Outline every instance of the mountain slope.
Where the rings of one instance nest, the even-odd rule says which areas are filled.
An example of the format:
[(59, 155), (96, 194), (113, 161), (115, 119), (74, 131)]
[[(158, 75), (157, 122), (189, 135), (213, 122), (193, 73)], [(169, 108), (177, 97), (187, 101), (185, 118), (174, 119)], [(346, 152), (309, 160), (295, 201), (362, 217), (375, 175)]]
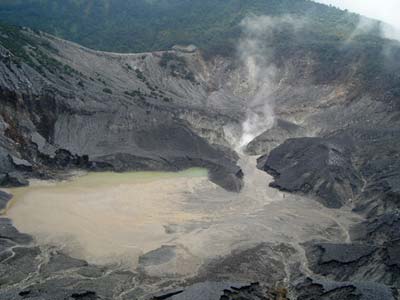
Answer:
[[(48, 178), (72, 168), (82, 168), (94, 170), (179, 169), (191, 166), (206, 166), (211, 172), (211, 179), (225, 188), (238, 191), (241, 187), (242, 172), (236, 165), (237, 155), (230, 149), (244, 133), (253, 113), (257, 122), (265, 125), (247, 149), (251, 154), (263, 155), (258, 166), (276, 178), (273, 186), (285, 192), (290, 201), (309, 201), (313, 207), (321, 207), (315, 201), (336, 209), (332, 218), (321, 210), (321, 217), (332, 221), (332, 230), (304, 243), (290, 241), (276, 245), (266, 243), (245, 249), (233, 249), (232, 253), (202, 266), (201, 272), (186, 282), (179, 277), (170, 285), (164, 281), (154, 283), (164, 294), (159, 299), (185, 296), (192, 299), (211, 289), (229, 299), (286, 298), (286, 289), (269, 290), (283, 283), (295, 299), (396, 299), (399, 288), (399, 240), (397, 232), (399, 203), (400, 61), (400, 47), (397, 42), (381, 38), (373, 27), (367, 32), (354, 32), (357, 18), (337, 10), (304, 1), (214, 2), (222, 10), (209, 14), (220, 25), (221, 35), (202, 44), (202, 38), (212, 34), (206, 31), (197, 37), (192, 29), (213, 23), (203, 23), (193, 17), (193, 23), (182, 29), (196, 40), (168, 38), (170, 42), (195, 43), (202, 48), (178, 47), (168, 51), (122, 54), (95, 51), (44, 33), (7, 26), (0, 26), (0, 185), (26, 184), (22, 176)], [(134, 273), (104, 272), (113, 276), (105, 288), (101, 278), (81, 284), (85, 262), (77, 262), (55, 253), (50, 256), (36, 248), (17, 248), (15, 258), (3, 261), (0, 275), (6, 286), (1, 292), (9, 299), (42, 296), (43, 290), (50, 291), (46, 298), (68, 297), (86, 299), (106, 298), (131, 299), (141, 293), (136, 288), (150, 286), (147, 277), (140, 274), (134, 291), (132, 285)], [(274, 17), (253, 17), (242, 22), (242, 17), (227, 24), (223, 7), (225, 3), (239, 4), (225, 7), (241, 13), (241, 6), (266, 4), (263, 10), (275, 6)], [(53, 263), (53, 255), (60, 269), (74, 265), (79, 267), (53, 281), (41, 281), (43, 274), (31, 273), (39, 269), (36, 257), (40, 254), (46, 257), (45, 265)], [(0, 235), (8, 237), (4, 258), (9, 256), (12, 247), (30, 242), (29, 237), (19, 235), (9, 220), (3, 219)], [(353, 210), (366, 220), (349, 233), (337, 218)], [(189, 12), (188, 2), (148, 1), (141, 3), (146, 6), (175, 3), (180, 12), (184, 7)], [(250, 286), (228, 282), (216, 285), (210, 279), (254, 282)], [(220, 43), (217, 49), (232, 54), (217, 57), (216, 51), (205, 51)], [(29, 278), (30, 287), (15, 285), (20, 279)], [(62, 5), (83, 5), (81, 1), (53, 2)], [(307, 19), (308, 6), (321, 8)], [(36, 9), (39, 3), (34, 0), (22, 8)], [(209, 8), (212, 3), (206, 1), (203, 7), (196, 2), (195, 8)], [(250, 221), (256, 223), (264, 215), (258, 214)], [(13, 7), (23, 2), (7, 2)], [(233, 44), (239, 55), (232, 55)], [(0, 195), (6, 203), (9, 195)], [(334, 235), (339, 230), (345, 238)], [(290, 218), (297, 215), (289, 211)], [(163, 8), (166, 15), (170, 8)]]
[[(2, 164), (3, 185), (13, 184), (10, 174), (16, 169), (33, 172), (37, 176), (49, 176), (48, 168), (79, 167), (95, 169), (110, 169), (118, 171), (144, 169), (157, 169), (176, 170), (193, 166), (204, 166), (211, 170), (211, 179), (228, 189), (240, 190), (240, 169), (234, 166), (236, 158), (231, 152), (211, 145), (212, 136), (207, 135), (207, 125), (191, 126), (187, 120), (209, 119), (211, 123), (224, 123), (239, 117), (240, 111), (232, 105), (231, 110), (222, 110), (223, 102), (217, 102), (207, 91), (209, 85), (207, 77), (201, 73), (204, 66), (197, 52), (188, 53), (177, 51), (123, 55), (98, 52), (49, 36), (11, 27), (2, 27), (0, 77), (2, 105), (0, 109), (2, 136)], [(225, 94), (225, 98), (232, 103), (241, 101), (237, 96)], [(169, 57), (166, 65), (161, 64), (163, 57)], [(197, 76), (187, 76), (195, 71)], [(20, 166), (19, 159), (26, 161)], [(198, 135), (199, 131), (208, 141)], [(25, 164), (29, 170), (23, 170)]]
[(346, 13), (337, 9), (305, 0), (254, 0), (250, 1), (238, 0), (219, 1), (211, 0), (201, 1), (179, 0), (158, 0), (154, 1), (142, 0), (129, 1), (121, 0), (86, 1), (66, 0), (39, 0), (19, 1), (0, 1), (0, 20), (11, 24), (27, 26), (45, 31), (95, 49), (119, 52), (139, 52), (159, 50), (165, 50), (177, 44), (195, 44), (211, 55), (216, 53), (221, 54), (230, 54), (234, 51), (240, 29), (239, 24), (246, 15), (252, 14), (273, 16), (292, 15), (296, 17), (306, 17), (312, 21), (314, 30), (318, 33), (322, 33), (328, 40), (334, 37), (344, 39), (356, 28), (358, 20), (356, 15)]

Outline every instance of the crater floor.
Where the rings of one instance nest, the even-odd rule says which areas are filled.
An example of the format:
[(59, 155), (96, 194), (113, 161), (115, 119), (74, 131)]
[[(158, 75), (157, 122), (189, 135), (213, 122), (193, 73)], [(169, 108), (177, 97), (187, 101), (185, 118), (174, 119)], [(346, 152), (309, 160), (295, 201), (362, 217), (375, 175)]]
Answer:
[(245, 186), (241, 193), (228, 192), (210, 182), (205, 169), (192, 169), (176, 173), (162, 172), (110, 173), (91, 173), (62, 182), (35, 182), (29, 187), (7, 190), (15, 196), (6, 214), (20, 231), (32, 235), (40, 246), (53, 245), (69, 255), (99, 265), (119, 265), (123, 268), (142, 271), (147, 277), (170, 278), (191, 278), (204, 273), (204, 267), (212, 260), (218, 260), (228, 256), (235, 251), (242, 251), (267, 242), (274, 246), (284, 243), (298, 250), (298, 255), (282, 262), (288, 265), (300, 262), (304, 272), (308, 271), (302, 255), (302, 243), (315, 239), (336, 242), (345, 242), (349, 240), (348, 229), (351, 224), (359, 219), (350, 209), (332, 210), (300, 196), (287, 195), (268, 187), (270, 176), (255, 167), (255, 158), (242, 156), (240, 163), (245, 173)]

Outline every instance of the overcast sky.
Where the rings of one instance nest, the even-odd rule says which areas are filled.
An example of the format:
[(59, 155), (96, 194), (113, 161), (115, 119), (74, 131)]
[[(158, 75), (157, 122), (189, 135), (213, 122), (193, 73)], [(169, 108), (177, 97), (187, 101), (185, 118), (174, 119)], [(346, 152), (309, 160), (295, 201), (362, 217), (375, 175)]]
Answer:
[(400, 0), (314, 0), (317, 2), (328, 4), (332, 4), (332, 5), (370, 17), (381, 20), (394, 26), (400, 30)]

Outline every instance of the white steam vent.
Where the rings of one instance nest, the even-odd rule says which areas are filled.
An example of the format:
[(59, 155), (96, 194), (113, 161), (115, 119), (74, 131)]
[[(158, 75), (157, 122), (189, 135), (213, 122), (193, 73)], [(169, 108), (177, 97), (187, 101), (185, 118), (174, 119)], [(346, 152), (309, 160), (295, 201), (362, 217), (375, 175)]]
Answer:
[(273, 54), (270, 46), (275, 29), (283, 25), (288, 26), (294, 31), (302, 27), (303, 23), (301, 20), (295, 20), (287, 16), (279, 17), (257, 16), (248, 16), (241, 23), (243, 34), (238, 46), (238, 52), (241, 62), (246, 73), (250, 94), (247, 105), (246, 119), (242, 124), (242, 134), (236, 147), (239, 151), (243, 148), (256, 137), (272, 127), (275, 118), (274, 111), (274, 98), (273, 93), (277, 86), (277, 69), (273, 61)]

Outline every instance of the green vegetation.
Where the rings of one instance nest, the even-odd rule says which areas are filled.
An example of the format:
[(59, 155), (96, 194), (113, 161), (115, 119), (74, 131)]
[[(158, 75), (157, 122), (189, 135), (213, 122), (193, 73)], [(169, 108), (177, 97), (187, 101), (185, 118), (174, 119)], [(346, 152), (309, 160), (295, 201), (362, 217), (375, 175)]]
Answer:
[(182, 78), (190, 81), (195, 84), (195, 77), (193, 73), (188, 69), (186, 65), (186, 61), (181, 57), (171, 52), (164, 52), (159, 63), (162, 68), (168, 69), (170, 74), (175, 77)]
[(274, 35), (269, 41), (273, 50), (273, 61), (279, 67), (283, 66), (288, 57), (309, 57), (319, 64), (313, 69), (310, 75), (315, 84), (333, 84), (337, 79), (339, 83), (346, 79), (350, 81), (356, 82), (362, 87), (367, 87), (370, 92), (376, 92), (377, 95), (384, 93), (391, 96), (400, 95), (400, 65), (398, 62), (400, 58), (400, 45), (397, 41), (385, 40), (373, 34), (365, 34), (357, 36), (346, 42), (335, 40), (324, 39), (323, 36), (313, 36), (310, 29), (306, 29), (302, 32), (297, 34), (296, 38), (288, 38), (284, 35), (278, 34)]
[[(379, 38), (378, 24), (368, 32), (348, 41), (358, 23), (358, 16), (335, 8), (305, 0), (205, 0), (201, 1), (185, 0), (107, 0), (95, 1), (71, 0), (0, 0), (0, 21), (21, 25), (46, 31), (95, 49), (122, 52), (137, 52), (169, 49), (176, 44), (194, 44), (200, 48), (206, 58), (218, 55), (232, 56), (236, 54), (236, 49), (242, 30), (240, 24), (247, 15), (289, 16), (296, 20), (305, 20), (301, 30), (295, 32), (283, 23), (276, 27), (264, 42), (273, 56), (274, 63), (280, 68), (290, 57), (310, 57), (320, 65), (311, 74), (316, 84), (324, 84), (350, 75), (364, 86), (374, 89), (388, 97), (400, 96), (400, 68), (398, 62), (400, 58), (400, 46), (395, 42)], [(49, 72), (79, 77), (81, 75), (68, 66), (60, 65), (57, 60), (45, 54), (51, 53), (40, 49), (52, 50), (49, 43), (36, 41), (15, 27), (0, 25), (0, 43), (14, 55), (11, 59), (24, 61), (43, 74)], [(168, 70), (171, 75), (189, 80), (195, 83), (194, 75), (188, 70), (184, 59), (171, 53), (165, 53), (161, 58), (160, 65)], [(149, 89), (151, 94), (146, 96), (168, 101), (167, 97), (153, 85), (139, 69), (134, 69), (135, 74)], [(136, 91), (128, 92), (131, 97), (145, 97)], [(106, 82), (98, 75), (95, 80), (102, 82), (106, 88)], [(126, 70), (133, 71), (130, 65), (125, 65)], [(352, 70), (355, 65), (359, 66)]]
[(141, 90), (125, 91), (124, 94), (131, 97), (145, 101), (146, 99), (146, 97), (156, 99), (162, 100), (165, 102), (172, 102), (172, 98), (168, 97), (166, 97), (164, 92), (160, 90), (156, 89), (153, 89), (150, 94), (143, 93)]
[(71, 76), (76, 75), (84, 76), (69, 66), (63, 64), (51, 56), (53, 54), (57, 54), (57, 50), (52, 47), (50, 43), (44, 40), (36, 38), (20, 28), (3, 24), (0, 24), (0, 45), (7, 49), (10, 53), (9, 57), (3, 57), (2, 59), (15, 63), (20, 68), (23, 61), (45, 77), (46, 75), (46, 70), (53, 74), (60, 74), (60, 73)]
[(179, 57), (175, 54), (171, 52), (167, 52), (163, 53), (160, 60), (159, 65), (164, 68), (167, 68), (169, 63), (171, 63), (175, 61), (182, 62), (182, 60), (184, 64), (184, 60), (183, 59)]
[[(154, 98), (162, 97), (159, 94), (158, 96), (157, 91), (162, 94), (164, 93), (160, 90), (159, 90), (157, 86), (154, 86), (150, 83), (141, 70), (137, 69), (135, 69), (135, 72), (138, 79), (144, 83), (151, 92), (151, 96)], [(141, 92), (139, 91), (134, 91), (134, 93)]]
[(85, 1), (81, 0), (1, 0), (0, 5), (0, 20), (7, 23), (26, 26), (48, 32), (95, 49), (120, 52), (138, 52), (169, 49), (175, 44), (194, 44), (201, 48), (207, 55), (222, 54), (227, 55), (233, 53), (240, 31), (240, 23), (243, 18), (250, 14), (277, 16), (289, 14), (310, 19), (315, 33), (342, 38), (347, 37), (357, 24), (357, 16), (343, 12), (337, 9), (305, 0), (204, 0), (200, 1), (186, 0), (118, 0)]
[(138, 78), (143, 82), (147, 82), (147, 80), (143, 74), (143, 72), (141, 70), (137, 69), (135, 69), (135, 71), (137, 78)]
[(32, 63), (31, 59), (27, 52), (25, 48), (30, 45), (35, 46), (34, 41), (27, 36), (21, 33), (21, 32), (18, 28), (1, 24), (0, 44), (7, 49), (18, 58), (23, 59)]
[(125, 91), (124, 93), (129, 96), (135, 98), (139, 99), (143, 101), (145, 100), (146, 94), (142, 92), (139, 90), (134, 90), (132, 91)]

